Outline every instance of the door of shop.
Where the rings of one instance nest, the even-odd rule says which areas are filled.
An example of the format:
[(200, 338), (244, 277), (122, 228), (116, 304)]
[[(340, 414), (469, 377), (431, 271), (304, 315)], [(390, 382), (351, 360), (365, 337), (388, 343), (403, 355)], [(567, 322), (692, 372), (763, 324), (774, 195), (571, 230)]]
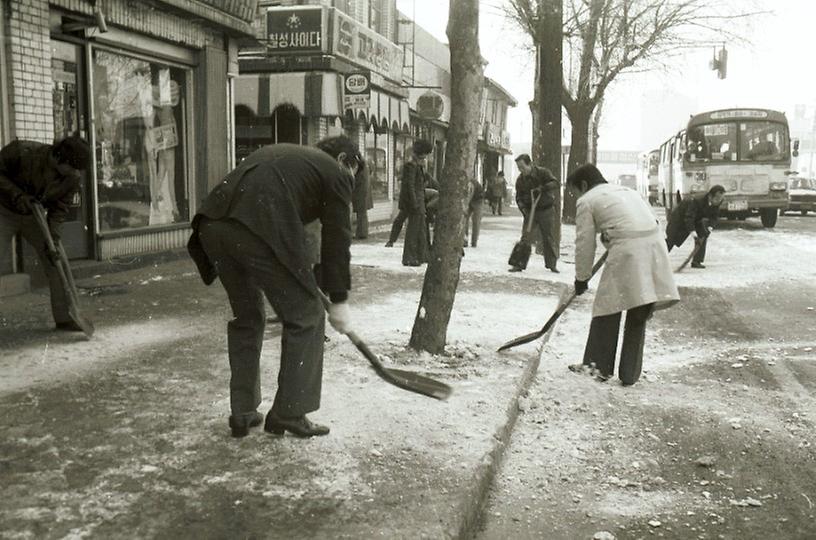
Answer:
[[(59, 41), (51, 39), (52, 89), (54, 126), (54, 139), (60, 139), (77, 133), (88, 141), (86, 92), (87, 82), (82, 45)], [(88, 170), (83, 173), (80, 192), (75, 195), (68, 215), (61, 229), (61, 237), (69, 258), (76, 259), (90, 257), (91, 192), (89, 179), (92, 171)]]

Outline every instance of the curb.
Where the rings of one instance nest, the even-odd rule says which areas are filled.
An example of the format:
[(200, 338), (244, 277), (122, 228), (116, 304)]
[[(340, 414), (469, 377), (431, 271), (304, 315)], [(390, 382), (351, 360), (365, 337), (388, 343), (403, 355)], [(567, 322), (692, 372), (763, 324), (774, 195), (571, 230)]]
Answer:
[[(462, 517), (457, 531), (450, 536), (454, 538), (463, 539), (473, 539), (482, 520), (482, 514), (496, 474), (502, 463), (504, 454), (515, 426), (519, 414), (518, 401), (528, 391), (536, 376), (540, 363), (543, 346), (547, 344), (557, 324), (557, 322), (541, 337), (539, 349), (533, 359), (527, 363), (521, 376), (516, 385), (516, 389), (506, 411), (507, 420), (492, 436), (494, 441), (492, 449), (486, 454), (481, 463), (474, 472), (475, 484), (468, 489), (460, 513)], [(568, 289), (565, 284), (559, 298), (559, 303), (563, 301)]]

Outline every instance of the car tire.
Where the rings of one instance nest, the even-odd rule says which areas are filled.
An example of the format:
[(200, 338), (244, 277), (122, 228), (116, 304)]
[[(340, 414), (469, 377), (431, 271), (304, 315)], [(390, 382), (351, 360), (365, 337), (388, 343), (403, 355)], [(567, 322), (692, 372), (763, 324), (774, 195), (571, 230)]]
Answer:
[(802, 216), (806, 216), (808, 214), (808, 210), (802, 210), (800, 211)]
[(762, 224), (765, 228), (773, 228), (777, 222), (778, 214), (778, 210), (775, 208), (761, 208), (760, 211), (760, 216)]

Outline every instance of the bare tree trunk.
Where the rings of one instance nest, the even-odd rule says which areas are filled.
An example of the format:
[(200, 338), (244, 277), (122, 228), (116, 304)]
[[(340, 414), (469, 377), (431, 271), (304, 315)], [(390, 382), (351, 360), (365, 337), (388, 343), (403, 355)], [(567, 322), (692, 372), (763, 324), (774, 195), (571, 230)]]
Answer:
[[(580, 166), (588, 162), (589, 125), (591, 117), (591, 109), (587, 109), (582, 107), (574, 107), (570, 113), (570, 119), (572, 127), (572, 134), (568, 165), (568, 174), (572, 173)], [(562, 219), (562, 223), (575, 224), (576, 206), (577, 197), (573, 190), (567, 186), (564, 191), (564, 198)]]
[(467, 204), (468, 184), (473, 174), (479, 127), (479, 111), (484, 83), (482, 63), (478, 40), (479, 0), (450, 0), (447, 34), (450, 45), (451, 85), (451, 114), (448, 132), (447, 154), (440, 185), (439, 207), (431, 256), (424, 278), (422, 293), (409, 344), (412, 348), (437, 354), (444, 352), (447, 330), (458, 284), (462, 252), (464, 216)]
[(597, 104), (593, 113), (591, 122), (589, 143), (590, 141), (589, 162), (597, 165), (599, 131), (599, 125), (601, 120), (603, 107), (603, 99), (600, 99)]
[[(562, 114), (561, 95), (563, 75), (562, 60), (562, 2), (546, 2), (540, 0), (538, 6), (539, 34), (540, 38), (537, 50), (536, 85), (538, 120), (533, 138), (533, 161), (540, 163), (549, 169), (557, 179), (561, 182), (561, 124)], [(559, 217), (561, 213), (561, 191), (558, 190), (554, 203), (553, 222), (550, 228), (550, 237), (542, 240), (551, 244), (556, 256), (560, 256), (561, 223)]]

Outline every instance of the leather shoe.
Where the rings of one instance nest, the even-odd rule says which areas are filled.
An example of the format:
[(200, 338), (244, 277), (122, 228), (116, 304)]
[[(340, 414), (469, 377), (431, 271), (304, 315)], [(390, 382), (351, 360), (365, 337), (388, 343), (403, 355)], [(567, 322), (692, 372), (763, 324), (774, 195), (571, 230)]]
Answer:
[(278, 435), (283, 435), (286, 430), (299, 437), (307, 437), (327, 435), (330, 431), (328, 427), (313, 423), (304, 415), (297, 417), (279, 417), (271, 411), (267, 414), (264, 426), (265, 431)]
[(83, 332), (83, 329), (74, 321), (68, 321), (66, 322), (58, 322), (55, 326), (55, 330), (62, 331), (79, 332)]
[(387, 241), (385, 245), (385, 247), (393, 247), (393, 242), (389, 241)]
[(695, 262), (694, 261), (691, 265), (692, 269), (693, 268), (703, 269), (706, 268), (704, 264)]
[(232, 414), (229, 418), (229, 426), (231, 430), (232, 437), (239, 438), (247, 436), (249, 432), (249, 428), (259, 426), (263, 420), (263, 415), (256, 411), (248, 414), (243, 414), (237, 417)]
[(522, 268), (514, 266), (507, 270), (510, 272), (521, 272), (522, 270)]

